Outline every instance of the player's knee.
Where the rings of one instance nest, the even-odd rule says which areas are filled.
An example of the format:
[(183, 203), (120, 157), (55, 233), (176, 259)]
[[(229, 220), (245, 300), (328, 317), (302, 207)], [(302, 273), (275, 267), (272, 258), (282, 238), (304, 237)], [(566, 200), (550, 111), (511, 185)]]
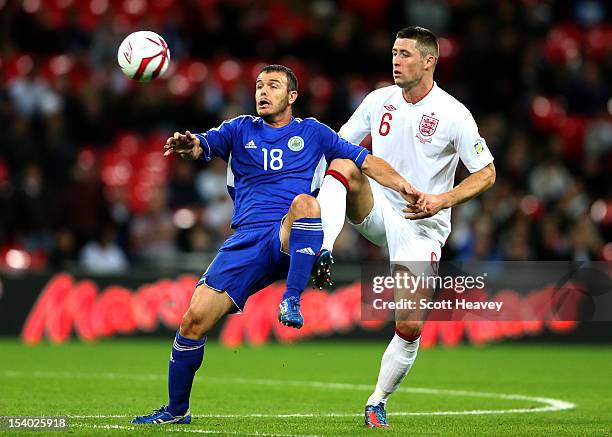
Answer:
[(419, 321), (396, 321), (395, 325), (396, 333), (401, 337), (409, 341), (412, 341), (419, 337), (422, 331), (423, 323)]
[(309, 195), (305, 194), (300, 194), (294, 198), (291, 207), (292, 213), (297, 217), (320, 217), (320, 206), (317, 200), (313, 197)]
[(183, 317), (179, 328), (179, 332), (181, 336), (194, 339), (201, 339), (207, 334), (203, 316), (195, 313), (189, 308)]
[(328, 171), (331, 170), (338, 172), (343, 176), (344, 176), (349, 183), (351, 187), (359, 184), (363, 176), (360, 170), (352, 160), (346, 159), (334, 159), (328, 167)]

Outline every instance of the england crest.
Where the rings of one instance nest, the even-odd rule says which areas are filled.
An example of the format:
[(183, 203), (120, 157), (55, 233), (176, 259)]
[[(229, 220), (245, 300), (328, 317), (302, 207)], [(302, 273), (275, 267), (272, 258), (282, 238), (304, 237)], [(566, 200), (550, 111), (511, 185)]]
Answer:
[(435, 133), (439, 120), (430, 116), (423, 115), (419, 125), (419, 131), (423, 136), (428, 137), (432, 136)]

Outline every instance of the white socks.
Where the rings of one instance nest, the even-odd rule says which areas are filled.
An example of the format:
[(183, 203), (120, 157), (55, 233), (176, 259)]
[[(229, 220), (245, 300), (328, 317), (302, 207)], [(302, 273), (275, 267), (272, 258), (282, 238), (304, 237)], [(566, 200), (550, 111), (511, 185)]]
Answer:
[(381, 365), (377, 383), (374, 391), (367, 401), (366, 405), (377, 405), (381, 402), (386, 403), (390, 394), (397, 390), (397, 389), (409, 371), (416, 358), (420, 339), (415, 340), (414, 342), (408, 342), (395, 334), (384, 353), (381, 361)]
[[(374, 393), (368, 398), (367, 405), (376, 405), (382, 402), (386, 403), (388, 396), (397, 389), (415, 361), (419, 345), (419, 338), (413, 342), (408, 342), (395, 334), (383, 355), (378, 379)], [(323, 227), (324, 236), (322, 248), (332, 251), (333, 246), (344, 225), (346, 213), (346, 203), (347, 189), (340, 181), (330, 175), (326, 175), (324, 179), (317, 198), (321, 209), (321, 219)]]
[(322, 248), (333, 251), (333, 246), (344, 225), (346, 212), (346, 200), (347, 190), (342, 183), (330, 175), (326, 175), (324, 179), (317, 198), (321, 209), (321, 219), (323, 227), (324, 236)]

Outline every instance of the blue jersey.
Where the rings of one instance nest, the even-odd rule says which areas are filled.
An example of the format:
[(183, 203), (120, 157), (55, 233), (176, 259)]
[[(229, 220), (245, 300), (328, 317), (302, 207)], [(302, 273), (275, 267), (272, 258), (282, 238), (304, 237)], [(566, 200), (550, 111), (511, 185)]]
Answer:
[(223, 122), (220, 126), (201, 134), (196, 134), (204, 151), (203, 158), (207, 161), (216, 156), (228, 162), (228, 188), (234, 201), (234, 210), (231, 227), (236, 228), (241, 226), (279, 222), (287, 212), (294, 198), (300, 194), (314, 194), (321, 185), (327, 164), (337, 158), (351, 159), (360, 168), (368, 152), (365, 148), (352, 144), (341, 138), (331, 129), (313, 118), (301, 119), (295, 118), (286, 126), (279, 128), (270, 127), (261, 118), (245, 115)]

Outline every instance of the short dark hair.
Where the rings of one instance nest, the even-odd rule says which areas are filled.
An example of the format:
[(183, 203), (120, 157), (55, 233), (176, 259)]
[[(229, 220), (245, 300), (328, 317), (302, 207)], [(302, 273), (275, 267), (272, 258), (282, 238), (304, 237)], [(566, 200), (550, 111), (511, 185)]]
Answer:
[(280, 72), (286, 75), (288, 87), (288, 91), (298, 91), (298, 81), (296, 76), (294, 72), (289, 68), (285, 66), (277, 64), (272, 64), (263, 68), (260, 73)]
[(439, 48), (436, 35), (428, 29), (417, 26), (409, 26), (398, 31), (396, 35), (396, 39), (412, 39), (416, 40), (416, 46), (422, 56), (425, 55), (430, 54), (438, 58), (439, 56)]

